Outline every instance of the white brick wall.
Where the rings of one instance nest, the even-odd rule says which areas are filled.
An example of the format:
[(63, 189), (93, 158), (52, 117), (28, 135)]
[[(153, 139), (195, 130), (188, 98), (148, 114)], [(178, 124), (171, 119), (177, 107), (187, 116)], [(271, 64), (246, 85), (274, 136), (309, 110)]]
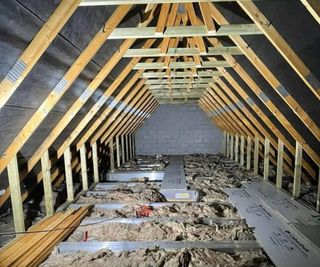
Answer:
[(209, 119), (206, 115), (197, 105), (184, 104), (182, 105), (160, 105), (159, 107), (150, 117), (138, 131), (136, 135), (136, 148), (137, 154), (148, 154), (152, 155), (157, 154), (169, 154), (173, 155), (197, 153), (216, 153), (220, 152), (221, 138), (221, 131), (211, 123)]

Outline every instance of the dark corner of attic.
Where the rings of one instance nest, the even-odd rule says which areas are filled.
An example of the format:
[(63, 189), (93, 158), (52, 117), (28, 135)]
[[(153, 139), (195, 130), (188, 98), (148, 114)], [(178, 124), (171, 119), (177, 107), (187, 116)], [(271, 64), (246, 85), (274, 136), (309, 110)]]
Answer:
[(0, 1), (0, 262), (0, 266), (167, 266), (278, 266), (319, 266), (320, 258), (320, 60), (320, 2), (314, 0), (41, 0)]

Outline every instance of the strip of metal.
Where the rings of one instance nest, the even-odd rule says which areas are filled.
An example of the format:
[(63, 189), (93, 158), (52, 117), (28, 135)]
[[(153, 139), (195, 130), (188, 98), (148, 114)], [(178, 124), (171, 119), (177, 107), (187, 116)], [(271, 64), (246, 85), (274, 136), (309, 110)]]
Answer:
[(183, 222), (189, 222), (205, 224), (207, 225), (222, 224), (229, 223), (227, 224), (238, 223), (244, 220), (240, 218), (223, 218), (219, 217), (201, 218), (197, 218), (197, 220), (195, 220), (189, 217), (180, 217), (176, 216), (178, 217), (155, 217), (133, 218), (116, 218), (108, 220), (106, 217), (87, 217), (83, 219), (80, 225), (85, 226), (83, 225), (98, 224), (123, 223), (124, 224), (141, 224), (145, 222), (164, 222), (168, 221)]
[(237, 241), (164, 241), (160, 240), (158, 241), (121, 241), (101, 242), (97, 241), (89, 242), (62, 242), (58, 247), (58, 253), (64, 254), (69, 253), (73, 253), (81, 251), (84, 251), (92, 253), (96, 252), (102, 249), (108, 249), (114, 252), (127, 251), (132, 251), (140, 249), (155, 248), (174, 250), (181, 249), (185, 248), (212, 249), (225, 252), (231, 252), (253, 250), (259, 250), (260, 248), (259, 244), (255, 240)]
[(124, 181), (128, 182), (133, 181), (137, 181), (138, 179), (142, 179), (146, 178), (150, 181), (162, 181), (165, 173), (164, 171), (153, 171), (149, 172), (145, 171), (128, 171), (118, 172), (114, 171), (116, 172), (111, 172), (107, 174), (107, 180), (110, 181)]
[[(98, 209), (104, 209), (108, 210), (113, 209), (120, 209), (125, 207), (137, 205), (137, 203), (130, 203), (110, 202), (107, 202), (103, 203), (93, 203), (87, 204), (81, 203), (74, 203), (69, 206), (69, 208), (73, 208), (74, 209), (79, 208), (84, 206), (93, 205)], [(147, 203), (139, 203), (139, 205), (145, 205), (156, 208), (159, 207), (168, 206), (176, 204), (181, 204), (181, 202), (151, 202)], [(200, 204), (206, 205), (219, 204), (227, 206), (231, 208), (233, 207), (229, 202), (221, 201), (217, 201), (213, 202), (204, 203), (198, 202), (190, 202), (191, 204), (202, 205)]]
[[(129, 186), (133, 186), (141, 184), (146, 184), (143, 182), (144, 183), (138, 182), (133, 182), (129, 183), (125, 182), (113, 182), (109, 183), (99, 183), (92, 189), (95, 191), (89, 191), (91, 192), (95, 192), (97, 190), (108, 190), (118, 186), (125, 185), (131, 187)], [(161, 185), (161, 182), (152, 182), (152, 184), (156, 184)]]

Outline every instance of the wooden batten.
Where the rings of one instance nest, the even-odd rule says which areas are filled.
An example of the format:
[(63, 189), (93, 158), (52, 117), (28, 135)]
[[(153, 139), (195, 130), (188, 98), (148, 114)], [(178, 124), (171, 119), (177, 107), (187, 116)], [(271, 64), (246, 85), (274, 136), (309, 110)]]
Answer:
[(82, 185), (82, 189), (86, 191), (87, 189), (88, 191), (88, 181), (87, 164), (86, 148), (85, 143), (80, 149), (80, 155), (81, 171)]
[(46, 216), (51, 216), (54, 214), (53, 195), (52, 189), (51, 172), (51, 165), (49, 157), (49, 151), (46, 151), (41, 157), (41, 164), (43, 176), (44, 197), (45, 198)]
[(98, 155), (97, 142), (95, 142), (92, 146), (92, 156), (93, 166), (94, 182), (97, 183), (99, 182), (99, 170)]
[(295, 158), (294, 175), (293, 192), (293, 196), (294, 198), (298, 198), (300, 196), (301, 178), (301, 166), (303, 149), (300, 143), (296, 142), (296, 151)]
[(276, 180), (276, 187), (280, 189), (281, 188), (282, 188), (283, 169), (283, 157), (284, 145), (281, 139), (278, 139), (278, 146), (277, 163)]
[(117, 167), (119, 168), (121, 164), (120, 159), (120, 147), (119, 140), (119, 136), (116, 136), (116, 151)]
[(269, 174), (269, 170), (270, 158), (269, 160), (270, 154), (269, 156), (270, 152), (270, 140), (267, 138), (265, 138), (264, 147), (264, 167), (263, 178), (264, 180), (268, 180)]
[(258, 137), (255, 137), (254, 146), (254, 157), (253, 168), (253, 172), (254, 174), (258, 174), (259, 160), (259, 141)]
[(229, 157), (230, 157), (230, 135), (228, 132), (226, 135), (226, 156)]
[(67, 200), (69, 201), (73, 201), (74, 199), (74, 193), (73, 178), (71, 162), (72, 157), (70, 149), (70, 147), (66, 147), (68, 148), (64, 151), (64, 157), (65, 175), (66, 179), (67, 195)]
[(247, 142), (246, 157), (246, 169), (249, 170), (251, 169), (251, 144), (252, 146), (251, 142), (252, 144), (251, 138), (249, 135), (247, 138)]
[(8, 177), (10, 187), (11, 197), (11, 203), (12, 207), (13, 215), (15, 230), (17, 232), (21, 232), (25, 231), (24, 214), (22, 203), (21, 190), (20, 180), (19, 173), (18, 164), (16, 155), (14, 155), (14, 156), (10, 162), (7, 167)]

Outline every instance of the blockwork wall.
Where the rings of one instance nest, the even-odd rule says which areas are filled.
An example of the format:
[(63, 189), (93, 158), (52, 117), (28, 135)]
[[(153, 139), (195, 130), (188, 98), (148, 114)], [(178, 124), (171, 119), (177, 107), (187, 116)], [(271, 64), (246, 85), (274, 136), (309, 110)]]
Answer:
[(166, 154), (175, 155), (197, 153), (216, 153), (220, 152), (221, 135), (221, 131), (211, 123), (209, 119), (203, 111), (196, 105), (187, 104), (173, 105), (160, 105), (159, 107), (144, 124), (138, 131), (136, 135), (136, 148), (137, 154), (143, 155)]

